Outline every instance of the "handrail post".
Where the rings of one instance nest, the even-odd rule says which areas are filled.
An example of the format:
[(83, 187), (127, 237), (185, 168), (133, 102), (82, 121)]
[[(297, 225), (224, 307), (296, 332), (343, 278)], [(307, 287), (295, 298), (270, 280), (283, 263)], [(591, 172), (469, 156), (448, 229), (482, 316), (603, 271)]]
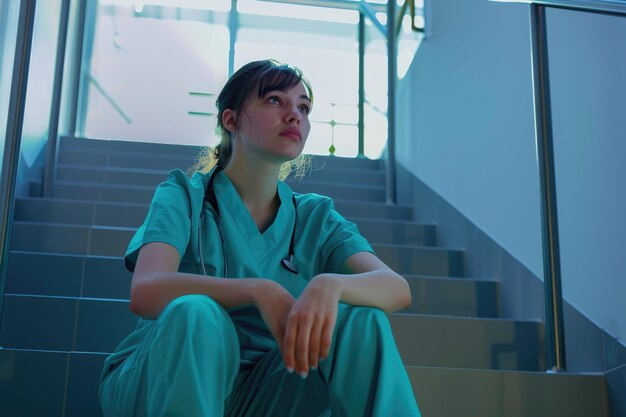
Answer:
[(386, 184), (387, 194), (386, 199), (388, 204), (396, 204), (396, 166), (395, 143), (395, 94), (397, 71), (397, 52), (395, 22), (395, 10), (396, 4), (395, 0), (387, 0), (387, 41), (388, 63), (388, 104), (387, 108), (388, 130), (386, 174)]
[(239, 27), (239, 14), (237, 10), (237, 0), (231, 0), (231, 7), (228, 18), (229, 42), (228, 74), (229, 79), (235, 71), (234, 65), (235, 57), (235, 46), (237, 39), (237, 34)]
[(22, 0), (20, 6), (12, 79), (4, 148), (2, 171), (0, 178), (0, 198), (2, 202), (0, 224), (0, 323), (2, 319), (3, 304), (9, 254), (11, 230), (14, 208), (14, 201), (21, 144), (29, 70), (35, 16), (36, 0)]
[(68, 110), (69, 112), (69, 117), (67, 133), (74, 138), (77, 135), (79, 122), (79, 111), (85, 111), (85, 109), (79, 107), (81, 81), (83, 77), (82, 68), (85, 31), (86, 10), (87, 8), (86, 0), (77, 0), (78, 4), (74, 32), (72, 38), (73, 44), (71, 58), (71, 65), (72, 77), (70, 81)]
[(53, 91), (49, 124), (48, 140), (46, 146), (46, 161), (45, 166), (43, 188), (42, 192), (44, 197), (52, 197), (55, 172), (56, 168), (58, 151), (58, 132), (62, 91), (65, 56), (70, 4), (70, 0), (62, 0), (57, 46), (55, 68)]
[(533, 97), (535, 117), (535, 130), (540, 186), (542, 236), (546, 319), (546, 364), (549, 371), (565, 371), (566, 363), (564, 341), (559, 240), (553, 144), (547, 42), (545, 14), (545, 6), (531, 3), (530, 10), (531, 48), (532, 62)]
[(358, 153), (357, 157), (361, 158), (364, 157), (364, 120), (365, 90), (365, 67), (364, 61), (365, 49), (365, 16), (362, 11), (359, 11), (358, 35), (359, 41), (359, 77), (358, 81), (359, 85), (358, 90), (359, 97), (358, 106)]
[(75, 132), (77, 136), (84, 136), (86, 123), (90, 83), (89, 81), (93, 79), (91, 76), (91, 63), (94, 45), (94, 37), (98, 13), (99, 3), (95, 1), (80, 0), (84, 5), (84, 10), (80, 10), (82, 14), (79, 18), (83, 19), (78, 23), (82, 25), (82, 30), (80, 43), (81, 47), (81, 51), (76, 51), (79, 64), (77, 73), (78, 79), (76, 124), (75, 127)]

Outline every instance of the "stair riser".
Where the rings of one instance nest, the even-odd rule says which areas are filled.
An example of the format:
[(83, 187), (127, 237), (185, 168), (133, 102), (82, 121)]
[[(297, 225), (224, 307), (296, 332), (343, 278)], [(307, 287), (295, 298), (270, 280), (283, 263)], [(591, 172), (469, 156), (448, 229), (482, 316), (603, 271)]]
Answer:
[(606, 383), (603, 375), (583, 375), (532, 373), (505, 371), (465, 370), (434, 368), (407, 367), (407, 371), (422, 415), (432, 417), (466, 416), (521, 417), (538, 416), (561, 417), (608, 417)]
[[(78, 255), (11, 252), (9, 257), (6, 293), (11, 294), (97, 298), (128, 300), (130, 293), (131, 274), (124, 267), (122, 257), (98, 257)], [(424, 278), (407, 277), (413, 297), (412, 306), (402, 311), (403, 313), (428, 314), (475, 317), (496, 317), (498, 313), (498, 301), (497, 282), (475, 281), (467, 279)]]
[[(33, 224), (14, 222), (11, 243), (11, 249), (17, 251), (48, 252), (55, 253), (106, 256), (123, 256), (130, 240), (134, 234), (134, 230), (122, 229), (115, 229), (107, 227), (95, 227), (49, 224)], [(417, 246), (413, 247), (402, 247), (393, 245), (373, 244), (374, 250), (383, 261), (398, 273), (407, 273), (443, 276), (460, 276), (463, 268), (462, 263), (462, 253), (457, 251)]]
[(472, 317), (494, 318), (499, 316), (499, 286), (497, 281), (479, 281), (467, 279), (424, 278), (417, 277), (407, 277), (411, 292), (413, 301), (410, 307), (401, 311), (402, 313), (419, 314), (429, 314)]
[[(48, 222), (53, 223), (86, 224), (106, 225), (124, 227), (136, 227), (143, 221), (148, 210), (148, 204), (137, 203), (133, 204), (102, 202), (93, 202), (82, 200), (53, 200), (37, 198), (16, 198), (14, 219), (18, 221)], [(337, 211), (347, 218), (407, 221), (411, 221), (412, 213), (411, 208), (404, 206), (389, 206), (382, 203), (371, 203), (367, 204), (342, 200), (335, 200), (334, 204)], [(423, 226), (431, 230), (434, 245), (435, 225)]]
[(537, 322), (526, 322), (506, 320), (457, 318), (453, 317), (421, 316), (396, 314), (389, 317), (398, 348), (404, 363), (408, 365), (484, 369), (500, 369), (530, 371), (539, 371), (545, 369), (545, 363), (543, 359), (543, 325)]
[[(99, 166), (123, 166), (141, 168), (144, 161), (149, 164), (151, 160), (184, 161), (183, 169), (185, 169), (193, 164), (200, 152), (200, 147), (194, 146), (176, 145), (170, 146), (159, 144), (132, 142), (84, 140), (75, 140), (70, 142), (63, 138), (61, 142), (59, 157), (60, 163), (74, 163), (79, 164), (83, 163), (104, 164)], [(384, 170), (384, 161), (361, 158), (349, 158), (312, 155), (312, 165), (313, 169), (326, 168), (341, 168), (379, 170)], [(170, 165), (163, 168), (168, 170), (172, 166), (170, 161)]]
[(20, 296), (5, 294), (3, 319), (0, 335), (0, 344), (5, 348), (69, 351), (100, 352), (112, 353), (115, 348), (137, 325), (138, 317), (130, 312), (128, 301), (95, 300), (87, 299)]
[[(36, 199), (23, 200), (18, 199), (16, 203), (16, 211), (15, 220), (23, 221), (74, 224), (91, 225), (91, 224), (116, 226), (121, 227), (138, 227), (144, 220), (149, 206), (144, 205), (96, 204), (85, 202), (67, 202)], [(412, 223), (391, 222), (379, 220), (357, 219), (356, 222), (361, 233), (371, 242), (382, 243), (396, 243), (426, 246), (434, 245), (436, 232), (435, 226)]]
[[(521, 417), (536, 416), (565, 417), (607, 417), (608, 413), (605, 379), (600, 375), (559, 375), (524, 373), (509, 371), (461, 370), (438, 368), (406, 367), (422, 415), (432, 417), (467, 416)], [(80, 352), (65, 353), (58, 352), (17, 351), (8, 349), (0, 351), (0, 362), (4, 368), (13, 370), (9, 378), (0, 382), (0, 401), (7, 416), (18, 417), (45, 416), (49, 415), (60, 416), (66, 399), (66, 416), (75, 415), (95, 417), (101, 416), (97, 394), (100, 375), (106, 355)], [(32, 392), (46, 392), (38, 397), (36, 402), (32, 400)], [(67, 380), (67, 393), (63, 392)], [(585, 393), (577, 396), (571, 393)]]
[(395, 271), (405, 275), (412, 274), (432, 276), (453, 277), (459, 277), (464, 276), (464, 255), (462, 251), (454, 250), (448, 250), (436, 248), (416, 247), (403, 247), (388, 245), (373, 245), (376, 255)]
[[(62, 181), (81, 181), (97, 183), (126, 185), (149, 186), (155, 187), (167, 179), (169, 170), (160, 170), (156, 172), (143, 172), (115, 169), (100, 169), (77, 167), (69, 165), (63, 165), (58, 167), (55, 180)], [(362, 170), (324, 169), (312, 172), (304, 177), (300, 178), (290, 178), (286, 181), (291, 187), (301, 183), (307, 183), (313, 181), (334, 183), (332, 182), (350, 183), (380, 187), (385, 185), (385, 176), (383, 172)]]
[[(533, 371), (543, 369), (543, 363), (538, 358), (541, 352), (541, 341), (542, 327), (539, 323), (481, 319), (464, 319), (447, 317), (390, 315), (390, 321), (399, 351), (405, 364), (410, 365), (495, 369), (511, 369)], [(128, 301), (121, 301), (21, 296), (6, 294), (4, 318), (0, 335), (0, 343), (7, 348), (96, 352), (112, 352), (121, 340), (133, 330), (139, 319), (129, 311)]]
[[(54, 198), (79, 199), (93, 201), (110, 201), (136, 203), (142, 203), (146, 204), (150, 202), (154, 193), (154, 187), (143, 187), (131, 188), (120, 186), (91, 183), (80, 184), (76, 183), (56, 182), (54, 190)], [(316, 183), (302, 183), (291, 188), (297, 193), (315, 193), (343, 199), (382, 203), (386, 200), (384, 189), (380, 188), (358, 187), (332, 184)], [(32, 182), (30, 192), (34, 196), (41, 195), (41, 182)]]
[(6, 294), (25, 294), (51, 296), (84, 297), (107, 299), (121, 299), (128, 300), (130, 295), (131, 273), (125, 269), (123, 259), (119, 257), (99, 257), (63, 254), (32, 253), (24, 253), (12, 251), (9, 257), (6, 290)]

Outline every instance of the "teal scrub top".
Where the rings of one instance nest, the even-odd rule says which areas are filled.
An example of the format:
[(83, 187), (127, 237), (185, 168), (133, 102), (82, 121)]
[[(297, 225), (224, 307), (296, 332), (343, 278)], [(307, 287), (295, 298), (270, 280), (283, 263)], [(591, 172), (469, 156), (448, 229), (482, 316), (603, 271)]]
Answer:
[[(315, 194), (298, 194), (282, 181), (278, 181), (279, 208), (273, 223), (261, 234), (229, 177), (222, 172), (217, 173), (214, 182), (214, 189), (221, 217), (220, 224), (216, 224), (214, 208), (209, 204), (202, 204), (209, 177), (208, 173), (196, 173), (190, 178), (180, 170), (174, 170), (157, 188), (145, 220), (129, 243), (125, 258), (126, 267), (133, 272), (140, 248), (147, 243), (162, 242), (174, 246), (180, 255), (179, 272), (202, 274), (199, 252), (198, 231), (201, 226), (203, 256), (207, 275), (224, 277), (224, 250), (228, 264), (228, 279), (259, 277), (276, 281), (297, 299), (312, 278), (323, 272), (339, 273), (347, 258), (356, 253), (365, 251), (374, 253), (368, 242), (360, 234), (356, 225), (337, 213), (330, 198)], [(277, 345), (255, 306), (244, 306), (227, 310), (236, 326), (240, 342), (242, 370), (253, 366), (263, 354)], [(140, 342), (141, 335), (154, 321), (141, 319), (137, 330), (118, 347), (119, 360), (131, 352), (134, 345)], [(283, 268), (279, 262), (288, 255), (291, 236), (296, 216), (291, 195), (295, 195), (297, 210), (297, 221), (295, 234), (294, 261), (299, 266), (299, 273), (295, 274)], [(204, 209), (204, 218), (199, 217)]]

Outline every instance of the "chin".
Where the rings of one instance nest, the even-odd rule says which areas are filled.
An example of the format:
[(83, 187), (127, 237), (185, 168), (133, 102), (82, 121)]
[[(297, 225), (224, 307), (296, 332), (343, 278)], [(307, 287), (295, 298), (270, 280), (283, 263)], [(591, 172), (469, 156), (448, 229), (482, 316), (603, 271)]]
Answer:
[(282, 163), (287, 162), (294, 160), (299, 157), (302, 153), (304, 149), (298, 149), (297, 151), (295, 150), (285, 150), (281, 152), (272, 152), (267, 154), (269, 154), (277, 161)]

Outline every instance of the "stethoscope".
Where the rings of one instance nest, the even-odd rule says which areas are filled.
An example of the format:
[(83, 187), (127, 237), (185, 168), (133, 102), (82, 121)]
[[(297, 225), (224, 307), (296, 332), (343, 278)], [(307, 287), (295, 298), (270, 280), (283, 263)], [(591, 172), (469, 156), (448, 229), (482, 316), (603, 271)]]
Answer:
[[(215, 220), (218, 226), (222, 248), (224, 267), (224, 277), (228, 277), (228, 264), (226, 251), (224, 245), (224, 241), (221, 229), (220, 217), (220, 213), (215, 194), (213, 184), (215, 176), (222, 168), (216, 167), (210, 175), (208, 183), (205, 191), (198, 229), (198, 245), (202, 270), (204, 275), (208, 276), (204, 263), (201, 232), (203, 223), (204, 213), (207, 201), (212, 206), (215, 212)], [(295, 219), (291, 237), (288, 256), (282, 259), (280, 263), (283, 268), (295, 274), (299, 274), (299, 269), (294, 260), (294, 253), (295, 235), (297, 220), (297, 206), (295, 196), (292, 195), (292, 202), (294, 207)]]

